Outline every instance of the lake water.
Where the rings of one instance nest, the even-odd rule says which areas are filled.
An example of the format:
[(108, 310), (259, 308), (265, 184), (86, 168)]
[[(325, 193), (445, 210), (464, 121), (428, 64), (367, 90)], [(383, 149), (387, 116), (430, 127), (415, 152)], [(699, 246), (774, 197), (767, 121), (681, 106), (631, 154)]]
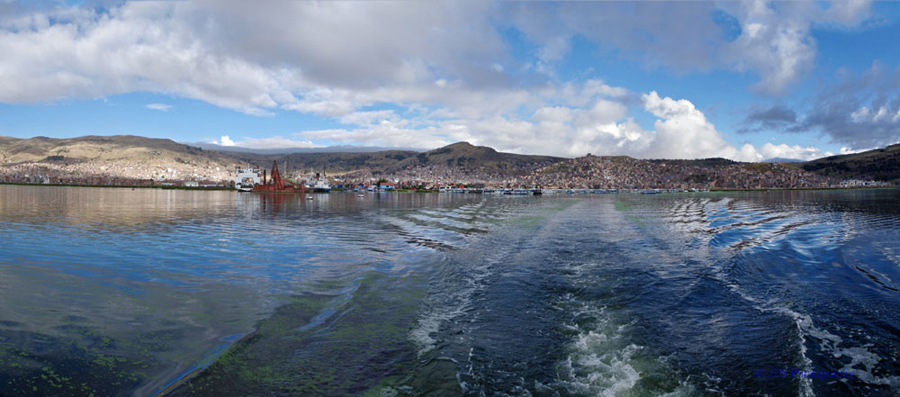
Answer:
[(633, 195), (555, 195), (520, 197), (461, 194), (318, 194), (310, 201), (301, 196), (167, 190), (0, 186), (0, 395), (161, 395), (486, 396), (899, 395), (900, 385), (900, 193), (894, 190)]

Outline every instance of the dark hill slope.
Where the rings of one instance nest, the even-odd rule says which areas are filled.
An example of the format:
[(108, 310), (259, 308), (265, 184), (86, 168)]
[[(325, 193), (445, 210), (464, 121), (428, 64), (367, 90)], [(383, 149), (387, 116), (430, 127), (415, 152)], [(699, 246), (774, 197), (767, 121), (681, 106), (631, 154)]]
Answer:
[(498, 152), (490, 147), (474, 146), (464, 141), (422, 153), (419, 153), (404, 160), (399, 163), (396, 170), (407, 169), (418, 167), (454, 167), (494, 174), (517, 173), (529, 170), (535, 170), (565, 160), (564, 158), (533, 155), (523, 155)]
[(900, 144), (895, 144), (882, 149), (877, 149), (859, 153), (827, 157), (799, 164), (804, 170), (839, 179), (868, 179), (895, 183), (900, 183)]

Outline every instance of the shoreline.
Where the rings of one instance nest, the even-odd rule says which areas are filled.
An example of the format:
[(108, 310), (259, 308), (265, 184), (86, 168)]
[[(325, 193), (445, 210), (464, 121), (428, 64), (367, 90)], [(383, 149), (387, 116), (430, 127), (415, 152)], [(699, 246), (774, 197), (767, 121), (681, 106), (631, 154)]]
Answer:
[[(210, 187), (166, 186), (150, 186), (106, 185), (68, 184), (45, 184), (10, 182), (0, 182), (0, 186), (6, 185), (11, 186), (61, 187), (111, 188), (151, 189), (178, 190), (221, 191), (238, 191), (234, 188), (224, 186)], [(766, 192), (789, 191), (840, 191), (863, 190), (898, 190), (900, 187), (896, 186), (855, 186), (853, 187), (807, 187), (785, 188), (711, 188), (705, 193), (715, 192)], [(385, 190), (384, 193), (442, 193), (434, 190), (395, 189), (397, 190)], [(656, 194), (679, 193), (703, 193), (705, 192), (672, 192), (662, 191)], [(333, 188), (332, 192), (345, 193), (348, 191)], [(643, 188), (641, 189), (631, 189), (636, 192), (643, 190), (653, 190), (653, 188)], [(563, 188), (553, 189), (548, 188), (547, 190), (567, 190)]]
[(99, 185), (77, 184), (43, 184), (31, 183), (9, 182), (0, 182), (0, 186), (4, 185), (15, 186), (29, 186), (52, 187), (76, 187), (99, 188), (115, 188), (148, 189), (186, 190), (224, 191), (236, 191), (236, 188), (222, 186), (210, 187), (197, 187), (175, 186), (168, 186), (154, 185), (150, 186), (136, 185), (131, 186), (127, 185)]

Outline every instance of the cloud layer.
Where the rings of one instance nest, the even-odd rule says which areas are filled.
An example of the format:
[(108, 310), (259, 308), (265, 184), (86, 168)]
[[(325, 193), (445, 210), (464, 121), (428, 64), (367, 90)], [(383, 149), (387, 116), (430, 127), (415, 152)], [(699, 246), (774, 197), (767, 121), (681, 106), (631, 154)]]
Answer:
[[(869, 14), (868, 1), (844, 2), (827, 7), (805, 2), (774, 3), (750, 1), (720, 5), (712, 3), (619, 3), (365, 2), (319, 2), (271, 1), (263, 7), (243, 1), (208, 1), (186, 2), (129, 2), (104, 9), (69, 7), (37, 9), (5, 4), (0, 17), (0, 103), (41, 103), (67, 99), (89, 99), (136, 92), (160, 93), (194, 99), (255, 116), (273, 116), (287, 110), (334, 118), (347, 128), (304, 132), (295, 140), (277, 138), (242, 141), (253, 145), (307, 144), (309, 140), (429, 148), (463, 139), (505, 150), (575, 156), (588, 152), (653, 157), (689, 158), (717, 156), (756, 161), (765, 156), (749, 145), (731, 146), (691, 101), (666, 97), (655, 92), (637, 93), (596, 80), (560, 82), (555, 65), (569, 53), (576, 36), (593, 43), (602, 51), (616, 51), (649, 66), (680, 72), (699, 72), (716, 69), (745, 71), (759, 76), (756, 91), (777, 96), (810, 70), (817, 47), (809, 32), (814, 24), (855, 25)], [(526, 60), (513, 53), (507, 32), (517, 31), (535, 50)], [(652, 130), (644, 131), (632, 117), (643, 112), (656, 119)], [(791, 117), (787, 113), (767, 115), (780, 123)], [(169, 105), (151, 104), (147, 108), (166, 111)], [(871, 107), (877, 116), (883, 107)], [(867, 114), (859, 108), (860, 121)]]
[(864, 72), (858, 75), (845, 71), (839, 71), (829, 82), (822, 85), (810, 102), (809, 108), (795, 110), (787, 106), (779, 105), (751, 110), (740, 132), (804, 133), (810, 132), (817, 133), (842, 146), (844, 152), (848, 152), (877, 148), (900, 142), (900, 67), (893, 70), (887, 68), (876, 62)]

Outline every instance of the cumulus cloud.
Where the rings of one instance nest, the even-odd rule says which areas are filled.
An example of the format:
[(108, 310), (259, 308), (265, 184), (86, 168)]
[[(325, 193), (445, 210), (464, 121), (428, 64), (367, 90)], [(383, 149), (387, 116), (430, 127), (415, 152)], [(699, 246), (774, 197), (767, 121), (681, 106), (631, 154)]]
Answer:
[(227, 135), (222, 135), (219, 140), (213, 140), (211, 143), (223, 146), (235, 146), (235, 142)]
[(157, 110), (161, 111), (166, 112), (172, 108), (172, 106), (170, 105), (155, 103), (151, 103), (153, 104), (147, 104), (145, 107), (148, 109)]
[(656, 135), (648, 151), (651, 156), (662, 158), (688, 158), (721, 157), (743, 161), (757, 161), (762, 158), (751, 145), (744, 145), (740, 150), (726, 142), (721, 135), (707, 119), (703, 113), (694, 107), (691, 102), (684, 99), (661, 98), (655, 91), (643, 96), (646, 110), (659, 118), (654, 125)]

